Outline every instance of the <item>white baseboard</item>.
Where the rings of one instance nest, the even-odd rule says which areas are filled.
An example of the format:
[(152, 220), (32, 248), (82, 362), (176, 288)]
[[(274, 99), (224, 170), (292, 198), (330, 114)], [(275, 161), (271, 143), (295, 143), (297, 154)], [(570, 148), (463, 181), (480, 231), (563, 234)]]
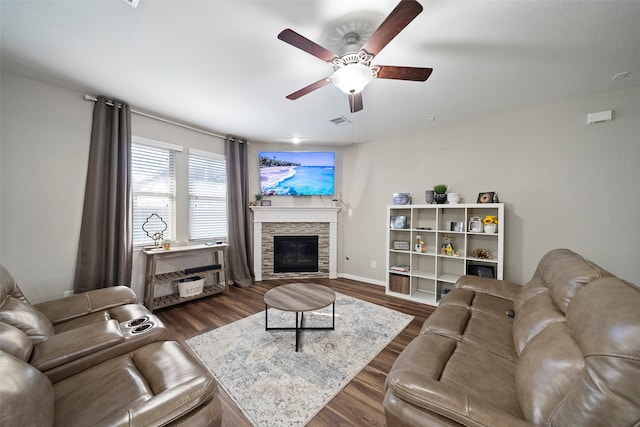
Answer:
[(386, 286), (386, 282), (372, 279), (364, 277), (357, 276), (346, 274), (339, 273), (337, 277), (344, 278), (354, 280), (366, 283), (368, 283), (380, 286)]

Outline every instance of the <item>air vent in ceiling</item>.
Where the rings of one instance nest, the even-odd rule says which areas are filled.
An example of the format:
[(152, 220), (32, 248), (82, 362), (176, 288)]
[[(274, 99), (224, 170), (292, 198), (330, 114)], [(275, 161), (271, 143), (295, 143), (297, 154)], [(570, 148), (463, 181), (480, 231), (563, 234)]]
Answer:
[(340, 117), (329, 120), (335, 125), (338, 126), (342, 126), (347, 125), (351, 123), (349, 120), (342, 116)]

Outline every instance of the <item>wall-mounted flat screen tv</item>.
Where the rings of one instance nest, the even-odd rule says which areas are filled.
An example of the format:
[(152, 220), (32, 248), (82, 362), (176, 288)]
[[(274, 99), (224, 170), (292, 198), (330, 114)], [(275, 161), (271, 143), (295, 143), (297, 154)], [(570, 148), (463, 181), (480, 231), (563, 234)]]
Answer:
[(335, 152), (259, 152), (259, 161), (260, 189), (262, 195), (269, 196), (283, 195), (288, 196), (321, 196), (334, 195), (335, 177)]

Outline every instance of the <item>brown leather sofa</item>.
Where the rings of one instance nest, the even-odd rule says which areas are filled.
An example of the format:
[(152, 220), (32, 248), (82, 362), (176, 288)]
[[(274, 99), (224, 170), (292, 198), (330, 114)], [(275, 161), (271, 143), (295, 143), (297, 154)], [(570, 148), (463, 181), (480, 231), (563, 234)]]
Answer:
[(149, 343), (166, 340), (168, 336), (168, 331), (161, 321), (142, 305), (137, 303), (137, 297), (132, 290), (124, 286), (100, 289), (33, 305), (29, 303), (13, 277), (4, 267), (0, 266), (0, 321), (20, 329), (31, 339), (33, 346), (29, 363), (44, 373), (53, 381), (57, 381), (114, 356), (120, 355)]
[(165, 341), (169, 333), (162, 323), (143, 306), (136, 303), (136, 296), (129, 288), (121, 287), (102, 289), (34, 305), (29, 304), (14, 279), (4, 267), (0, 266), (0, 426), (162, 426), (166, 425), (205, 426), (221, 426), (222, 410), (215, 379), (196, 357), (177, 343)]
[(387, 426), (595, 426), (635, 426), (640, 424), (640, 287), (616, 277), (570, 250), (557, 248), (542, 258), (532, 279), (523, 286), (503, 281), (473, 276), (463, 276), (425, 322), (420, 333), (398, 357), (387, 378), (384, 404)]

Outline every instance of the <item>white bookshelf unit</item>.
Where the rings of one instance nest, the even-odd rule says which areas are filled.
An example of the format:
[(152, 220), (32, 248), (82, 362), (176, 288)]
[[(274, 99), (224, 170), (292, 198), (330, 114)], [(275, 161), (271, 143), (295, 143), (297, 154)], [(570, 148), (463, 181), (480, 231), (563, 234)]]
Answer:
[[(386, 265), (387, 277), (386, 292), (390, 295), (436, 306), (446, 290), (451, 288), (460, 276), (467, 274), (469, 267), (482, 270), (481, 275), (503, 279), (504, 240), (504, 203), (487, 203), (485, 204), (449, 204), (393, 205), (387, 206), (387, 261)], [(482, 220), (485, 216), (495, 216), (498, 220), (496, 232), (486, 234)], [(471, 256), (477, 249), (487, 249), (493, 258), (485, 259)], [(450, 239), (454, 254), (442, 253), (446, 241), (447, 235)], [(418, 236), (424, 241), (426, 249), (415, 250)], [(480, 228), (470, 226), (470, 221), (476, 217), (480, 218)]]

